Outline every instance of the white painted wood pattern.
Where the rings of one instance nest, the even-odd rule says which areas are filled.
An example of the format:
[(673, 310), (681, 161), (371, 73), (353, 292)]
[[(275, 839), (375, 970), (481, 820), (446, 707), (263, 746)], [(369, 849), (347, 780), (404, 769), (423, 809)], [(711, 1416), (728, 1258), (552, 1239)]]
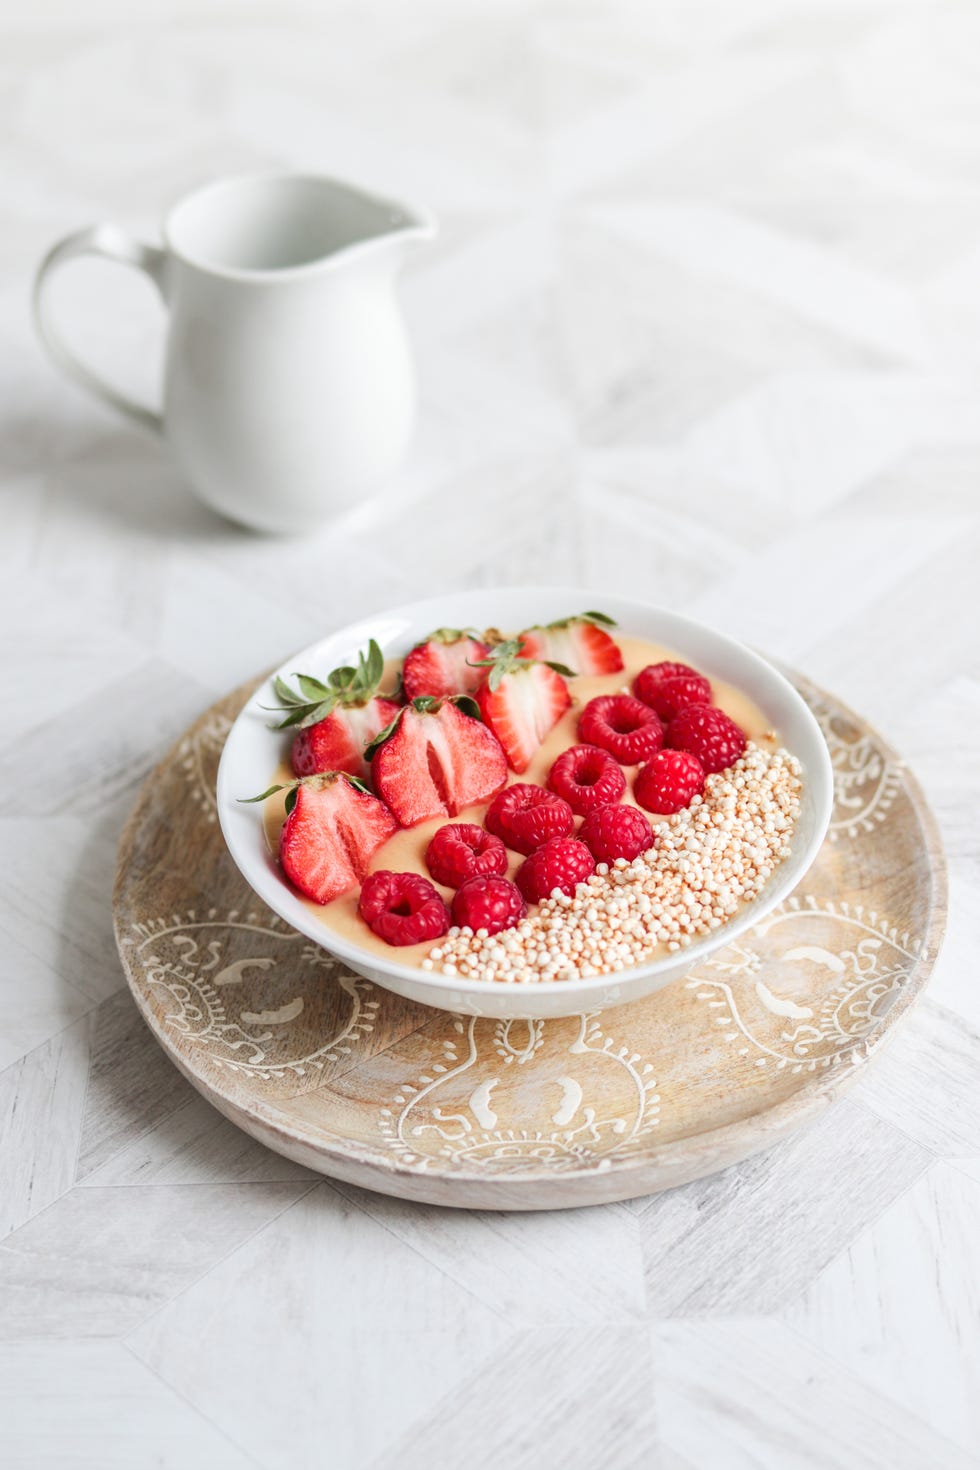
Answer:
[[(823, 728), (833, 769), (834, 799), (826, 840), (798, 889), (727, 946), (692, 965), (683, 981), (639, 1001), (548, 1021), (475, 1019), (413, 1004), (365, 980), (265, 907), (231, 861), (215, 818), (214, 784), (225, 738), (249, 691), (247, 685), (203, 713), (146, 780), (120, 843), (112, 907), (121, 960), (138, 1008), (162, 1050), (216, 1108), (258, 1141), (327, 1176), (409, 1200), (480, 1209), (558, 1209), (633, 1198), (715, 1174), (815, 1120), (860, 1074), (917, 1002), (931, 973), (945, 927), (947, 874), (934, 823), (909, 772), (881, 738), (834, 699), (793, 675)], [(142, 1089), (144, 1037), (134, 1049), (108, 1027), (92, 1068), (99, 1078), (121, 1051), (132, 1057), (130, 1081)], [(808, 1175), (823, 1157), (803, 1147), (789, 1171), (804, 1203), (813, 1190), (829, 1204), (828, 1237), (839, 1222), (838, 1209)], [(895, 1159), (876, 1159), (866, 1183), (902, 1182)], [(771, 1277), (772, 1244), (762, 1235), (760, 1293)], [(114, 1007), (109, 1019), (127, 1028), (132, 1013)], [(779, 1243), (792, 1252), (792, 1230)]]

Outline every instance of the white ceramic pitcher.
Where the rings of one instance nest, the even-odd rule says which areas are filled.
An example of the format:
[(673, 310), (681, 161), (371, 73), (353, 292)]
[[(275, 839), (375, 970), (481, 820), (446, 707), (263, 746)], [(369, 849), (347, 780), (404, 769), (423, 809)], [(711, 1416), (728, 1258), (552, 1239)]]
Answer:
[[(287, 174), (231, 179), (204, 187), (181, 200), (165, 218), (163, 248), (142, 244), (114, 225), (100, 224), (66, 238), (51, 250), (36, 273), (34, 300), (37, 329), (55, 362), (97, 396), (141, 425), (164, 435), (187, 478), (205, 503), (236, 521), (264, 531), (299, 532), (350, 506), (398, 464), (409, 442), (415, 414), (414, 371), (394, 287), (399, 268), (412, 244), (435, 234), (429, 215), (327, 178)], [(79, 255), (97, 255), (143, 270), (158, 287), (169, 310), (163, 413), (141, 406), (97, 376), (67, 349), (52, 321), (45, 287), (53, 270)]]

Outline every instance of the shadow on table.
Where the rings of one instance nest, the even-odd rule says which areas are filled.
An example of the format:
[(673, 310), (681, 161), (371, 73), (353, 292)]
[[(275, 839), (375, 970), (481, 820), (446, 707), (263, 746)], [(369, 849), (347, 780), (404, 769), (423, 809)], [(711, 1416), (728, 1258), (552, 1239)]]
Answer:
[(0, 483), (39, 478), (38, 494), (43, 494), (45, 521), (58, 520), (69, 526), (81, 520), (110, 534), (122, 532), (125, 537), (150, 537), (217, 544), (253, 539), (254, 533), (223, 518), (200, 503), (180, 473), (167, 446), (153, 436), (125, 426), (101, 426), (88, 419), (15, 415), (0, 416)]

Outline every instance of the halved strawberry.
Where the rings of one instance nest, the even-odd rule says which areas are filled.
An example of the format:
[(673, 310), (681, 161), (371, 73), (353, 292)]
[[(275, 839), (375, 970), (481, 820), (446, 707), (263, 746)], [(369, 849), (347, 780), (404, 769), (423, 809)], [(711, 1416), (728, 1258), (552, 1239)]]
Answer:
[(334, 771), (346, 772), (364, 779), (370, 773), (363, 751), (395, 717), (400, 705), (376, 693), (384, 672), (384, 657), (376, 641), (370, 640), (367, 653), (359, 653), (357, 666), (345, 666), (330, 672), (325, 683), (309, 675), (297, 675), (298, 694), (284, 680), (276, 678), (275, 689), (285, 716), (278, 728), (300, 727), (291, 750), (291, 767), (298, 776)]
[(403, 687), (408, 701), (425, 695), (443, 698), (458, 694), (473, 694), (486, 678), (484, 670), (472, 667), (474, 662), (487, 658), (488, 647), (465, 630), (441, 628), (435, 631), (411, 650), (405, 659), (402, 672)]
[(361, 706), (339, 707), (330, 715), (296, 735), (291, 752), (291, 765), (297, 776), (329, 771), (341, 771), (363, 777), (369, 774), (369, 766), (363, 755), (364, 750), (398, 713), (400, 706), (389, 699), (378, 697)]
[[(398, 823), (383, 802), (369, 793), (361, 783), (338, 771), (303, 778), (291, 786), (287, 802), (288, 814), (280, 834), (279, 857), (284, 873), (301, 893), (323, 905), (357, 885), (365, 876), (371, 855), (397, 831)], [(279, 784), (253, 800), (261, 800), (284, 787)]]
[(564, 665), (535, 661), (519, 656), (519, 640), (512, 640), (498, 646), (484, 663), (490, 670), (487, 683), (478, 691), (477, 698), (483, 718), (503, 748), (511, 768), (518, 773), (523, 772), (546, 736), (571, 703), (571, 697), (563, 675), (573, 672)]
[(474, 714), (464, 713), (454, 701), (421, 697), (402, 710), (393, 725), (371, 749), (374, 787), (403, 827), (411, 827), (432, 817), (458, 814), (465, 807), (489, 800), (505, 784), (507, 773), (505, 756), (494, 734), (475, 716), (475, 706), (466, 696), (462, 699), (474, 709)]
[(621, 650), (605, 628), (617, 626), (613, 620), (600, 612), (590, 611), (545, 625), (537, 625), (520, 634), (522, 656), (550, 662), (558, 661), (578, 675), (601, 675), (621, 671), (624, 666)]

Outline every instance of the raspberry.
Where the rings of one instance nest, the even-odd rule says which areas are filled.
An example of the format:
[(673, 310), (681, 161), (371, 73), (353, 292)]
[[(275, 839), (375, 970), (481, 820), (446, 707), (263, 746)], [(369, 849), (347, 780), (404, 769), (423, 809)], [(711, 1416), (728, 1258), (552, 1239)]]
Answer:
[(381, 870), (368, 875), (361, 888), (358, 911), (372, 931), (391, 945), (400, 946), (436, 939), (447, 932), (450, 922), (449, 910), (436, 889), (429, 880), (416, 873), (397, 873)]
[(504, 788), (492, 801), (486, 813), (485, 822), (487, 829), (501, 839), (513, 850), (526, 855), (548, 840), (567, 836), (573, 830), (574, 818), (570, 804), (554, 793), (531, 783), (515, 783)]
[(440, 827), (429, 842), (425, 855), (426, 866), (435, 882), (457, 889), (467, 880), (482, 874), (503, 874), (507, 872), (508, 860), (506, 849), (501, 839), (473, 823), (449, 823)]
[(698, 671), (691, 666), (679, 661), (671, 660), (662, 660), (655, 664), (647, 665), (640, 673), (634, 681), (634, 688), (638, 697), (645, 698), (645, 694), (640, 690), (641, 681), (645, 689), (651, 690), (668, 678), (691, 675), (697, 675)]
[(468, 926), (475, 933), (481, 929), (492, 935), (518, 924), (527, 914), (527, 906), (517, 886), (505, 878), (495, 874), (484, 874), (468, 879), (455, 894), (452, 906), (453, 923), (461, 927)]
[(634, 794), (638, 804), (654, 814), (668, 815), (673, 814), (688, 806), (695, 795), (700, 795), (704, 787), (705, 773), (700, 761), (695, 755), (680, 750), (664, 750), (659, 752), (638, 771), (634, 786)]
[(631, 861), (654, 845), (655, 837), (650, 823), (636, 807), (612, 804), (598, 807), (586, 816), (579, 831), (579, 839), (587, 845), (596, 861), (611, 864), (619, 857)]
[(641, 700), (627, 695), (593, 697), (585, 707), (579, 719), (578, 734), (583, 741), (601, 747), (623, 764), (634, 765), (648, 759), (662, 746), (664, 738), (663, 726), (655, 712)]
[(670, 722), (667, 733), (667, 742), (670, 747), (686, 751), (698, 757), (706, 773), (715, 773), (731, 765), (741, 757), (746, 748), (746, 736), (737, 724), (719, 708), (707, 706), (690, 706), (683, 710)]
[(540, 902), (557, 889), (569, 896), (573, 896), (577, 885), (587, 879), (595, 870), (595, 860), (584, 843), (572, 838), (553, 838), (537, 848), (523, 863), (516, 874), (516, 883), (527, 902)]
[(626, 780), (620, 767), (609, 753), (599, 747), (582, 744), (571, 747), (558, 757), (551, 769), (548, 779), (549, 787), (567, 801), (574, 814), (583, 816), (597, 807), (619, 801), (626, 791)]
[(711, 704), (712, 692), (709, 680), (689, 666), (670, 660), (646, 666), (636, 677), (633, 687), (637, 697), (654, 709), (661, 719), (669, 722), (683, 708), (691, 704)]

